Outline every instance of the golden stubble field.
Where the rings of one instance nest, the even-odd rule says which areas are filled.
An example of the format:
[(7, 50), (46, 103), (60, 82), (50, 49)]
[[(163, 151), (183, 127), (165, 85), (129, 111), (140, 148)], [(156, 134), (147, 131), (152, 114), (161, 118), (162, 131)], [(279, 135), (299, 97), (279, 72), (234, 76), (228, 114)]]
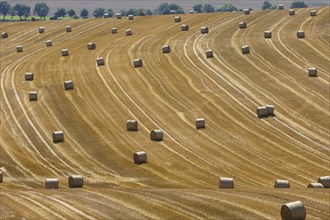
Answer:
[[(18, 22), (1, 24), (1, 32), (7, 32), (10, 37), (1, 40), (1, 123), (0, 168), (3, 174), (3, 181), (0, 185), (0, 219), (143, 219), (147, 218), (182, 219), (279, 219), (281, 204), (299, 199), (305, 204), (308, 219), (329, 219), (330, 189), (307, 189), (307, 185), (330, 173), (329, 90), (329, 7), (316, 8), (318, 15), (311, 18), (309, 9), (296, 10), (296, 15), (290, 17), (287, 11), (256, 11), (246, 16), (242, 12), (184, 15), (180, 24), (174, 22), (174, 15), (166, 16), (136, 17), (131, 22), (127, 19), (92, 19), (68, 21)], [(268, 104), (275, 105), (275, 117), (256, 118), (256, 107)], [(84, 176), (84, 188), (68, 188), (67, 179), (72, 173)], [(217, 188), (219, 177), (234, 177), (235, 188), (226, 190)], [(148, 162), (140, 165), (133, 164), (133, 153), (142, 150), (148, 154)], [(150, 140), (149, 134), (152, 129), (161, 129), (164, 133), (164, 141), (156, 142)], [(44, 185), (45, 178), (59, 178), (59, 189), (47, 190)], [(275, 179), (288, 179), (291, 184), (291, 189), (273, 189)], [(140, 125), (137, 132), (126, 132), (127, 119), (136, 119)], [(63, 143), (53, 143), (52, 132), (62, 130), (65, 136)], [(195, 130), (195, 118), (205, 117), (206, 129)], [(318, 68), (318, 77), (308, 77), (307, 70), (310, 66)], [(143, 66), (135, 69), (131, 62), (138, 57), (143, 60)], [(64, 90), (63, 82), (72, 79), (74, 90)], [(38, 101), (29, 101), (29, 91), (38, 91)], [(25, 72), (34, 72), (34, 81), (24, 81)], [(245, 45), (250, 45), (251, 53), (242, 55), (240, 48)], [(161, 47), (165, 44), (170, 44), (171, 52), (163, 55)], [(105, 66), (96, 66), (97, 57), (105, 58)], [(205, 58), (206, 49), (213, 49), (214, 58)], [(297, 39), (297, 30), (305, 30), (305, 38)], [(86, 50), (89, 42), (96, 43), (96, 50)], [(265, 30), (272, 31), (272, 39), (264, 39)], [(199, 33), (202, 26), (209, 27), (209, 34)], [(62, 57), (61, 49), (69, 49), (69, 56)], [(189, 24), (189, 31), (181, 31), (181, 24)], [(243, 20), (248, 28), (239, 29), (238, 24)], [(124, 36), (128, 27), (133, 31), (133, 36)], [(16, 45), (23, 45), (23, 52), (16, 53)], [(72, 33), (64, 32), (67, 25), (72, 26)], [(52, 40), (53, 47), (46, 47), (46, 40)], [(45, 33), (38, 33), (39, 26), (45, 27)], [(111, 34), (112, 27), (117, 27), (119, 33)]]

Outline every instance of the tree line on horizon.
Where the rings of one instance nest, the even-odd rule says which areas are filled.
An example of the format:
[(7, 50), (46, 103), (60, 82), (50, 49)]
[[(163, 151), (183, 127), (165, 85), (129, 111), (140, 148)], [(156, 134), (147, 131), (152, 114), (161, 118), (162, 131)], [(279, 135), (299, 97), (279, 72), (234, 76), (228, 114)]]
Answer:
[[(182, 7), (176, 4), (172, 3), (170, 4), (165, 2), (161, 4), (153, 11), (149, 9), (133, 9), (135, 8), (127, 9), (123, 9), (118, 12), (123, 16), (134, 15), (134, 16), (141, 15), (164, 15), (173, 13), (180, 14), (186, 14)], [(14, 16), (18, 16), (21, 21), (23, 16), (26, 20), (31, 14), (31, 9), (29, 6), (22, 4), (16, 4), (12, 6), (6, 1), (0, 1), (0, 14), (3, 15), (3, 20), (5, 20), (6, 16), (9, 15), (13, 18)], [(196, 4), (192, 6), (194, 13), (202, 13), (223, 12), (227, 12), (240, 11), (243, 9), (238, 9), (235, 5), (231, 4), (225, 4), (221, 7), (217, 9), (210, 4)], [(32, 14), (40, 17), (40, 19), (45, 19), (49, 12), (49, 8), (46, 3), (40, 2), (35, 4)], [(74, 9), (67, 10), (62, 7), (57, 10), (54, 15), (50, 17), (50, 20), (56, 20), (67, 15), (74, 19), (78, 19), (79, 17)], [(114, 16), (114, 12), (112, 9), (96, 8), (92, 13), (95, 18), (99, 18), (104, 16), (104, 14), (108, 14), (109, 18)], [(264, 1), (261, 10), (276, 10), (278, 6), (270, 4), (270, 1)], [(290, 8), (308, 8), (304, 1), (295, 1), (291, 4)], [(86, 9), (82, 9), (80, 12), (80, 18), (89, 18), (89, 11)]]

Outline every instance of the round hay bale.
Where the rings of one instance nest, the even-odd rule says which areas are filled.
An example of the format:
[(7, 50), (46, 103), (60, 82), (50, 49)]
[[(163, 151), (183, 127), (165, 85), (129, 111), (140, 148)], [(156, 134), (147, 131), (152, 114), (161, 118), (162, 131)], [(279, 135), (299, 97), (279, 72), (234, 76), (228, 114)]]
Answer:
[(141, 16), (146, 16), (146, 12), (144, 11), (142, 11), (138, 14)]
[(245, 15), (249, 15), (250, 13), (250, 9), (244, 9), (243, 11)]
[(311, 77), (317, 77), (317, 68), (313, 67), (309, 67), (311, 68), (308, 68), (308, 76)]
[(117, 28), (115, 27), (111, 29), (112, 34), (117, 34)]
[(71, 80), (66, 81), (64, 82), (64, 86), (65, 90), (72, 90), (74, 88), (73, 81)]
[(30, 72), (26, 72), (25, 75), (25, 80), (28, 81), (33, 81), (34, 78), (34, 74)]
[(67, 49), (62, 49), (61, 54), (62, 52), (62, 56), (68, 56), (69, 54), (69, 50)]
[(65, 30), (67, 31), (65, 32), (72, 32), (72, 30), (71, 26), (66, 26)]
[(257, 107), (257, 117), (261, 118), (266, 117), (268, 117), (268, 108), (267, 110), (266, 106), (259, 106), (261, 107)]
[(242, 29), (246, 28), (247, 26), (245, 22), (240, 22), (239, 24), (239, 28)]
[(163, 139), (163, 131), (158, 129), (159, 130), (152, 130), (150, 133), (150, 137), (152, 141), (162, 141)]
[(48, 189), (58, 189), (58, 184), (59, 186), (58, 182), (58, 179), (52, 178), (46, 178), (45, 181), (45, 188)]
[(51, 40), (47, 40), (46, 42), (46, 46), (49, 47), (53, 46), (52, 45), (52, 41)]
[(134, 59), (133, 64), (133, 65), (135, 68), (140, 67), (142, 67), (143, 63), (142, 65), (142, 59)]
[(276, 180), (274, 186), (274, 188), (290, 188), (290, 184), (289, 180)]
[(209, 49), (207, 50), (206, 51), (206, 58), (212, 58), (213, 56), (213, 50)]
[(121, 13), (116, 13), (116, 18), (118, 19), (122, 19), (122, 17)]
[(97, 65), (98, 66), (106, 65), (105, 64), (105, 62), (103, 57), (100, 57), (96, 59)]
[(166, 44), (167, 45), (163, 45), (162, 50), (163, 53), (170, 53), (170, 46)]
[(8, 33), (6, 32), (2, 32), (1, 34), (1, 38), (8, 38)]
[(305, 36), (305, 35), (304, 31), (300, 30), (298, 31), (297, 32), (297, 37), (300, 38), (304, 38)]
[(1, 170), (0, 172), (0, 183), (4, 182), (3, 181), (3, 174)]
[(139, 164), (146, 163), (147, 161), (147, 154), (143, 151), (138, 151), (140, 152), (135, 152), (133, 155), (133, 159), (135, 164)]
[(189, 26), (185, 24), (181, 25), (181, 30), (184, 31), (188, 31), (189, 30)]
[(201, 27), (201, 31), (200, 29), (201, 33), (201, 34), (205, 34), (209, 33), (209, 28), (205, 26), (206, 27)]
[(83, 177), (80, 175), (73, 175), (69, 176), (68, 180), (68, 184), (69, 188), (83, 187), (84, 181), (83, 182)]
[(64, 141), (64, 135), (63, 131), (54, 131), (52, 137), (53, 135), (53, 143), (65, 142)]
[(267, 110), (269, 116), (274, 116), (275, 115), (274, 112), (274, 106), (272, 105), (267, 105), (265, 106)]
[(34, 101), (38, 100), (38, 96), (37, 91), (32, 91), (30, 92), (29, 93), (29, 101)]
[(126, 36), (131, 36), (132, 34), (132, 30), (131, 29), (127, 29), (126, 31), (125, 29)]
[(230, 188), (234, 188), (234, 182), (233, 178), (224, 177), (220, 177), (219, 182), (219, 188), (226, 188), (226, 189)]
[(37, 21), (38, 20), (34, 17), (32, 17), (31, 20), (33, 22)]
[(176, 11), (174, 10), (170, 10), (170, 14), (176, 14)]
[(272, 36), (272, 32), (270, 31), (265, 31), (264, 34), (264, 38), (271, 38)]
[(279, 4), (278, 7), (279, 10), (283, 10), (284, 9), (284, 5), (283, 4)]
[(96, 44), (92, 42), (89, 42), (87, 45), (87, 49), (90, 50), (95, 50), (96, 48)]
[(309, 183), (307, 187), (310, 188), (324, 188), (324, 186), (320, 183), (310, 183), (310, 185)]
[(293, 9), (289, 9), (289, 15), (291, 16), (295, 15), (295, 10)]
[(195, 11), (194, 10), (190, 10), (189, 13), (190, 14), (195, 14)]
[(317, 11), (315, 10), (311, 10), (310, 12), (310, 16), (316, 16), (317, 15)]
[(44, 33), (45, 32), (45, 28), (43, 27), (39, 27), (39, 33)]
[(181, 17), (177, 16), (175, 16), (174, 19), (175, 22), (181, 22)]
[(103, 18), (109, 18), (109, 14), (105, 13), (103, 16)]
[(246, 45), (242, 47), (242, 54), (249, 54), (250, 52), (250, 47), (247, 45)]
[(205, 128), (205, 119), (203, 118), (197, 118), (196, 120), (195, 118), (196, 128), (197, 129), (201, 129)]
[(287, 203), (281, 206), (281, 216), (283, 220), (304, 220), (306, 217), (306, 210), (302, 202), (301, 201), (297, 201), (293, 202)]
[(23, 52), (23, 46), (16, 46), (16, 51), (19, 52)]
[(134, 16), (132, 15), (128, 15), (128, 20), (134, 20)]
[(127, 131), (138, 131), (138, 122), (135, 120), (127, 120), (126, 125)]
[(323, 188), (330, 188), (330, 176), (323, 176), (319, 178), (318, 181), (320, 183), (325, 187)]

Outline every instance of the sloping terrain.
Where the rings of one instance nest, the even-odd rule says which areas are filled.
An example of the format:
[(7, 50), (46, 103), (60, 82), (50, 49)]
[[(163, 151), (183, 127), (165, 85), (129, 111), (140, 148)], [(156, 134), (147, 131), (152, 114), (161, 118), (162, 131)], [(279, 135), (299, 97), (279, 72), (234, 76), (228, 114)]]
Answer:
[[(175, 23), (172, 16), (135, 17), (133, 21), (126, 19), (92, 19), (68, 21), (25, 22), (1, 24), (1, 31), (9, 33), (9, 38), (1, 40), (1, 155), (0, 166), (5, 179), (0, 185), (0, 210), (2, 219), (90, 219), (164, 218), (171, 219), (280, 219), (280, 205), (290, 201), (301, 200), (306, 206), (308, 219), (330, 219), (330, 189), (307, 189), (308, 184), (330, 173), (329, 49), (330, 45), (329, 7), (317, 8), (318, 14), (314, 18), (309, 15), (310, 9), (296, 10), (296, 15), (290, 17), (287, 11), (257, 11), (245, 16), (242, 12), (184, 15), (181, 23)], [(267, 104), (275, 105), (275, 117), (261, 118), (256, 117), (256, 107)], [(68, 189), (67, 179), (72, 173), (84, 176), (85, 186), (80, 189)], [(218, 189), (219, 176), (235, 178), (235, 190)], [(147, 163), (139, 165), (133, 163), (133, 153), (142, 149), (149, 155)], [(44, 178), (59, 178), (60, 190), (44, 190)], [(163, 129), (164, 141), (156, 142), (150, 140), (149, 134), (152, 129)], [(290, 179), (291, 189), (273, 189), (275, 179)], [(140, 125), (137, 132), (126, 132), (127, 119), (136, 119)], [(65, 136), (64, 143), (53, 143), (52, 132), (62, 130)], [(206, 129), (195, 130), (195, 118), (205, 117)], [(318, 77), (308, 77), (308, 67), (318, 68)], [(38, 101), (29, 101), (28, 91), (38, 91)], [(64, 90), (63, 82), (72, 79), (74, 90)], [(135, 69), (131, 61), (141, 58), (144, 66)], [(25, 72), (34, 72), (34, 81), (24, 81)], [(165, 44), (170, 44), (171, 52), (163, 55), (161, 47)], [(250, 45), (251, 53), (243, 55), (240, 48), (245, 45)], [(104, 57), (106, 66), (96, 66), (97, 57)], [(95, 42), (97, 50), (87, 50), (87, 42)], [(206, 49), (213, 49), (214, 58), (205, 58)], [(296, 35), (298, 30), (304, 30), (306, 37), (299, 40)], [(207, 26), (210, 31), (207, 35), (199, 33), (202, 26)], [(272, 31), (272, 39), (265, 39), (263, 35), (266, 30)], [(246, 22), (247, 29), (239, 29), (237, 24), (242, 21)], [(16, 45), (23, 45), (24, 52), (16, 53)], [(69, 49), (69, 56), (62, 57), (61, 49)], [(181, 24), (189, 24), (189, 31), (181, 31)], [(132, 28), (133, 36), (124, 36), (127, 28)], [(45, 40), (52, 40), (54, 46), (46, 47)], [(72, 26), (72, 33), (64, 32), (67, 25)], [(37, 33), (40, 26), (45, 27), (45, 33)], [(117, 27), (119, 33), (111, 34), (112, 27)]]

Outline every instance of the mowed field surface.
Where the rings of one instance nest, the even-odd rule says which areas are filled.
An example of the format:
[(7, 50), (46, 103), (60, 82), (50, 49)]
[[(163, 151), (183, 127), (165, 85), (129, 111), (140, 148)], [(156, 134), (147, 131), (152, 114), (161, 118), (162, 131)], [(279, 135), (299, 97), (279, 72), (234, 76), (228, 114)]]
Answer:
[[(307, 185), (330, 173), (329, 50), (330, 44), (329, 7), (321, 7), (314, 18), (309, 15), (310, 9), (296, 10), (296, 15), (290, 17), (287, 11), (256, 11), (246, 16), (242, 12), (184, 15), (181, 23), (174, 23), (173, 15), (167, 16), (135, 17), (133, 21), (126, 19), (95, 19), (64, 21), (26, 22), (1, 24), (1, 31), (9, 33), (9, 38), (1, 40), (1, 156), (0, 165), (4, 178), (0, 186), (0, 215), (2, 219), (124, 219), (164, 218), (169, 219), (279, 219), (281, 204), (300, 199), (306, 207), (308, 219), (330, 219), (330, 189), (307, 189)], [(267, 104), (275, 105), (275, 117), (256, 118), (256, 107)], [(84, 176), (84, 188), (69, 189), (67, 179), (72, 173)], [(235, 189), (218, 189), (219, 176), (235, 178)], [(139, 165), (133, 163), (133, 153), (142, 149), (149, 155), (147, 163)], [(59, 178), (60, 187), (56, 190), (44, 190), (44, 178)], [(290, 179), (291, 189), (273, 189), (275, 179)], [(152, 129), (163, 129), (164, 139), (160, 142), (151, 141), (149, 135)], [(126, 132), (127, 119), (136, 119), (140, 125), (137, 132)], [(62, 130), (65, 136), (64, 143), (53, 143), (52, 132)], [(205, 118), (207, 128), (196, 130), (194, 120), (199, 117)], [(318, 68), (318, 77), (308, 77), (307, 70), (310, 66)], [(28, 91), (38, 91), (38, 101), (29, 101)], [(65, 91), (63, 84), (67, 80), (73, 80), (74, 89)], [(134, 68), (132, 62), (136, 58), (143, 59), (143, 67)], [(245, 45), (250, 45), (251, 53), (243, 56), (240, 48)], [(25, 72), (34, 72), (34, 81), (24, 81)], [(165, 44), (170, 44), (171, 52), (163, 55), (161, 48)], [(96, 66), (97, 57), (105, 57), (105, 66)], [(96, 50), (87, 50), (87, 42), (96, 42)], [(205, 58), (206, 49), (213, 49), (214, 58)], [(299, 40), (295, 33), (304, 29), (306, 37)], [(200, 26), (208, 26), (209, 34), (200, 34)], [(243, 20), (247, 23), (247, 29), (239, 29), (237, 24)], [(263, 35), (266, 30), (272, 31), (272, 39), (265, 39)], [(16, 53), (16, 45), (23, 45), (24, 52)], [(69, 49), (69, 56), (62, 57), (61, 49)], [(181, 24), (189, 24), (189, 31), (181, 31)], [(132, 28), (133, 36), (124, 36), (127, 28)], [(45, 40), (52, 40), (54, 46), (46, 47)], [(64, 32), (67, 25), (72, 27), (72, 33)], [(37, 33), (40, 26), (45, 27), (45, 33)], [(117, 27), (119, 33), (111, 34), (112, 27)]]

